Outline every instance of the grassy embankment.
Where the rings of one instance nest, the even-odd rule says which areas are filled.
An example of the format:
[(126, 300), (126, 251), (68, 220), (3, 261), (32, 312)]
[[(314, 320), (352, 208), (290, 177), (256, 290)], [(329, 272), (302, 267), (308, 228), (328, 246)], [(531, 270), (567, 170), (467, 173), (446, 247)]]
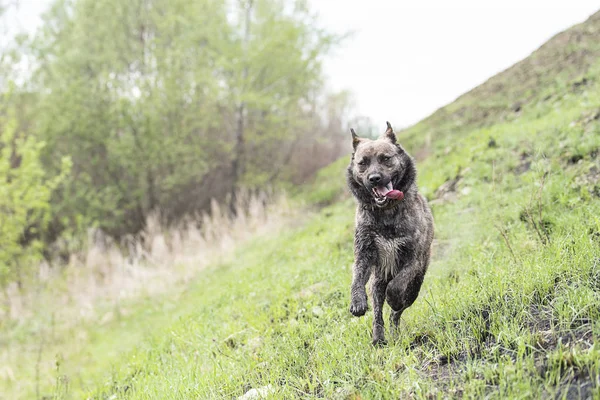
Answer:
[[(387, 398), (464, 396), (505, 398), (553, 396), (600, 397), (600, 347), (596, 344), (600, 331), (600, 62), (595, 62), (600, 52), (600, 17), (596, 17), (555, 38), (528, 59), (501, 74), (398, 136), (410, 152), (419, 153), (419, 186), (432, 203), (437, 228), (434, 257), (419, 299), (403, 316), (400, 328), (384, 349), (370, 346), (371, 313), (358, 320), (348, 313), (352, 259), (353, 203), (344, 189), (344, 159), (322, 171), (318, 179), (299, 195), (310, 204), (328, 205), (286, 233), (256, 238), (218, 265), (213, 265), (179, 296), (153, 297), (131, 309), (128, 317), (93, 333), (96, 338), (63, 362), (73, 371), (83, 352), (101, 360), (81, 372), (85, 384), (76, 384), (78, 374), (69, 374), (69, 391), (61, 369), (53, 389), (56, 397), (127, 398), (233, 398), (251, 389), (268, 387), (272, 398)], [(121, 342), (122, 332), (128, 332), (131, 342)]]

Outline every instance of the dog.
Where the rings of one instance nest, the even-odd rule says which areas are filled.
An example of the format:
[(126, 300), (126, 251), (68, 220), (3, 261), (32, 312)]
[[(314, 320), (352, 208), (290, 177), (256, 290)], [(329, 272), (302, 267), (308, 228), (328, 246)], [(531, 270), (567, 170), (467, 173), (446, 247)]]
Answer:
[(385, 300), (392, 309), (390, 323), (397, 328), (402, 312), (412, 305), (417, 298), (429, 264), (434, 231), (434, 220), (430, 209), (424, 197), (418, 193), (416, 167), (413, 159), (398, 142), (391, 125), (388, 121), (386, 131), (376, 140), (361, 138), (351, 128), (353, 152), (347, 171), (347, 184), (357, 203), (354, 244), (355, 261), (353, 267), (350, 313), (357, 317), (363, 316), (368, 308), (365, 285), (370, 279), (373, 311), (374, 315), (372, 341), (374, 345), (386, 345), (382, 307)]

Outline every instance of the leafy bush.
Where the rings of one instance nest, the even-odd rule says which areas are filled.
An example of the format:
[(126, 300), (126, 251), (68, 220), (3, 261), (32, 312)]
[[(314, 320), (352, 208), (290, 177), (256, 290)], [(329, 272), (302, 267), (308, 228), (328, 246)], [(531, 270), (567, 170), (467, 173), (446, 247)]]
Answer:
[(61, 158), (61, 173), (54, 177), (48, 179), (40, 160), (39, 155), (44, 146), (43, 142), (36, 141), (34, 137), (19, 134), (13, 110), (9, 108), (4, 117), (0, 117), (0, 286), (13, 279), (21, 281), (24, 275), (41, 257), (43, 246), (39, 238), (39, 231), (48, 223), (50, 216), (50, 200), (52, 192), (66, 177), (70, 167), (70, 159), (66, 157)]

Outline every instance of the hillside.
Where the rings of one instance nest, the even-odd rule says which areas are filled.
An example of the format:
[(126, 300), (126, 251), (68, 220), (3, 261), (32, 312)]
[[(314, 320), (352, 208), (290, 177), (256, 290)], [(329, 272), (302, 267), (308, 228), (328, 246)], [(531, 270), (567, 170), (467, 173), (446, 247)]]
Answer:
[(494, 76), (483, 84), (464, 94), (448, 105), (439, 109), (434, 113), (406, 131), (407, 140), (417, 149), (431, 145), (439, 147), (450, 137), (456, 138), (468, 133), (477, 128), (505, 122), (516, 122), (524, 111), (533, 112), (532, 108), (537, 109), (540, 116), (564, 96), (580, 94), (583, 90), (597, 80), (595, 72), (600, 54), (600, 12), (597, 12), (586, 21), (556, 35), (529, 56), (506, 70)]
[[(284, 233), (258, 237), (201, 275), (195, 283), (178, 294), (148, 300), (133, 307), (118, 322), (98, 329), (88, 345), (69, 357), (69, 336), (63, 338), (53, 375), (36, 388), (34, 365), (26, 371), (31, 382), (20, 394), (37, 392), (55, 398), (133, 399), (180, 398), (236, 398), (255, 388), (269, 398), (492, 398), (598, 398), (600, 392), (600, 197), (600, 13), (555, 37), (527, 58), (397, 136), (412, 154), (418, 155), (419, 186), (431, 203), (436, 222), (434, 258), (417, 302), (404, 313), (400, 328), (384, 349), (370, 346), (371, 312), (359, 320), (348, 313), (351, 274), (354, 204), (343, 186), (347, 157), (322, 170), (313, 184), (303, 187), (296, 200), (323, 207), (315, 213), (298, 214), (298, 222)], [(137, 332), (126, 337), (122, 331)]]

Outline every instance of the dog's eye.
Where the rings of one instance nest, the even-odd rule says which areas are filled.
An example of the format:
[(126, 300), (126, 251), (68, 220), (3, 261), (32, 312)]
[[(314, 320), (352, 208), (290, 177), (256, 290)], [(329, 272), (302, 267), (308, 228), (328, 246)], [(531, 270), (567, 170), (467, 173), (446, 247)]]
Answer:
[(385, 162), (387, 162), (391, 160), (391, 157), (387, 156), (383, 156), (385, 157), (382, 157), (382, 161)]
[(364, 159), (358, 162), (358, 165), (362, 166), (366, 165), (366, 161)]

